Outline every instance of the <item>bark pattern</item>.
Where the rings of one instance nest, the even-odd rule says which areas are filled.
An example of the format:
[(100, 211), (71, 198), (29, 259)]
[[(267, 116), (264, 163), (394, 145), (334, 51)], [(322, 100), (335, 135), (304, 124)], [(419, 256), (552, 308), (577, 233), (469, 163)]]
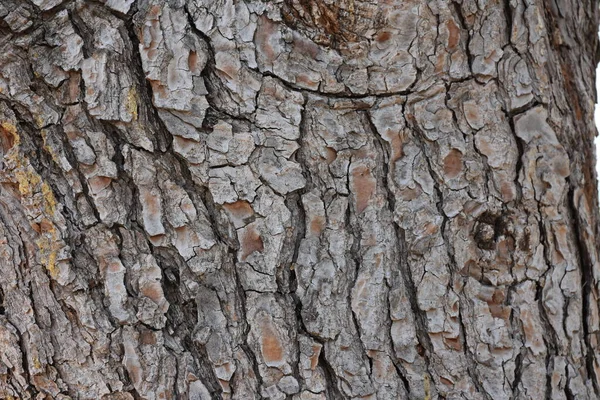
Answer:
[(337, 0), (30, 0), (4, 0), (0, 10), (0, 397), (30, 399), (481, 399), (596, 399), (600, 394), (600, 314), (600, 232), (593, 143), (598, 9), (592, 0)]

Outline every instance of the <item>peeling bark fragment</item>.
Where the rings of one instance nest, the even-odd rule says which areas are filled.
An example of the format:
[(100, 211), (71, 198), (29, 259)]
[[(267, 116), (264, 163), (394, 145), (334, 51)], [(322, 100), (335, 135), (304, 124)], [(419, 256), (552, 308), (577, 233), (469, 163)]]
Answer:
[(62, 82), (70, 77), (67, 71), (78, 70), (83, 59), (82, 46), (83, 48), (83, 41), (81, 37), (77, 35), (70, 21), (66, 10), (61, 10), (56, 16), (48, 25), (48, 30), (45, 35), (45, 39), (51, 47), (37, 46), (30, 49), (29, 54), (34, 62), (33, 67), (36, 75), (42, 77), (49, 84), (54, 87), (58, 87)]
[(106, 5), (108, 7), (123, 14), (127, 14), (131, 6), (134, 2), (134, 0), (103, 0), (103, 1)]
[(32, 77), (28, 74), (22, 72), (30, 70), (23, 60), (27, 57), (25, 52), (8, 41), (2, 45), (1, 49), (3, 56), (0, 64), (2, 72), (0, 75), (0, 93), (10, 97), (15, 102), (23, 107), (27, 113), (27, 120), (38, 128), (46, 127), (51, 124), (56, 124), (61, 116), (48, 103), (44, 95), (38, 94), (31, 90)]
[(33, 25), (33, 21), (31, 20), (32, 14), (30, 9), (26, 5), (22, 5), (15, 8), (3, 16), (3, 20), (9, 26), (11, 30), (15, 32), (19, 32), (23, 31), (27, 29)]
[[(108, 60), (106, 53), (95, 53), (89, 58), (85, 59), (82, 63), (82, 75), (86, 85), (85, 100), (88, 104), (91, 115), (104, 119), (111, 120), (122, 120), (129, 123), (133, 118), (133, 113), (126, 107), (128, 94), (131, 89), (130, 82), (128, 82), (126, 76), (123, 76), (124, 82), (117, 80), (111, 65), (107, 65)], [(121, 93), (121, 95), (115, 99), (112, 97), (104, 97), (104, 90), (108, 87)], [(124, 86), (124, 90), (119, 89)]]
[[(166, 398), (171, 395), (168, 388), (172, 387), (175, 379), (175, 357), (169, 354), (162, 346), (164, 339), (163, 333), (149, 330), (143, 327), (138, 330), (129, 326), (122, 329), (124, 353), (122, 363), (125, 367), (136, 391), (146, 398), (151, 399), (157, 399)], [(160, 369), (153, 365), (155, 360), (158, 360), (158, 365)]]
[(128, 162), (127, 168), (133, 179), (139, 189), (139, 201), (142, 206), (142, 219), (143, 225), (147, 233), (151, 236), (161, 235), (165, 233), (165, 229), (162, 223), (163, 214), (162, 197), (158, 187), (155, 186), (156, 182), (156, 170), (152, 165), (151, 159), (143, 153), (125, 146), (123, 150), (123, 156)]
[(151, 85), (153, 97), (153, 105), (159, 109), (158, 115), (172, 134), (198, 140), (196, 129), (201, 127), (208, 104), (205, 96), (207, 92), (201, 74), (206, 64), (208, 49), (203, 39), (189, 33), (188, 19), (184, 10), (168, 6), (162, 7), (160, 2), (145, 2), (136, 16), (137, 28), (136, 32), (139, 42), (139, 51), (145, 76)]
[(525, 106), (534, 99), (533, 86), (533, 82), (528, 70), (527, 62), (511, 50), (506, 52), (498, 67), (499, 73), (499, 80), (508, 94), (508, 104), (509, 110), (519, 109)]
[(63, 0), (33, 0), (33, 3), (42, 10), (46, 11), (51, 9), (55, 7), (63, 2)]
[[(417, 73), (413, 58), (408, 50), (416, 34), (417, 9), (409, 4), (387, 5), (377, 8), (365, 2), (335, 5), (331, 11), (328, 6), (318, 1), (311, 5), (290, 1), (278, 18), (262, 16), (258, 21), (257, 38), (257, 58), (259, 69), (270, 72), (301, 88), (332, 93), (347, 91), (357, 94), (398, 92), (407, 89), (415, 81)], [(388, 26), (375, 25), (380, 21), (392, 21)], [(282, 17), (284, 24), (276, 22)]]

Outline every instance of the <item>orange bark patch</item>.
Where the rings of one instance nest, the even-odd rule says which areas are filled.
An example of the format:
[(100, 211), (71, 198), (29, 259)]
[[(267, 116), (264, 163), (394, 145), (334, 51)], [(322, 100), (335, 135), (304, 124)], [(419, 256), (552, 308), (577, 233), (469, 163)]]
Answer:
[(416, 198), (422, 193), (422, 190), (418, 186), (413, 189), (408, 188), (401, 191), (400, 195), (403, 200), (408, 201), (414, 200)]
[(298, 36), (293, 39), (293, 50), (301, 54), (306, 55), (314, 59), (318, 57), (321, 52), (321, 50), (319, 46), (313, 42), (304, 38), (300, 36)]
[(569, 176), (570, 174), (570, 170), (569, 159), (566, 157), (559, 157), (554, 160), (554, 171), (560, 176), (564, 178)]
[(188, 59), (188, 66), (190, 70), (190, 71), (194, 72), (197, 70), (198, 66), (198, 56), (196, 52), (194, 51), (190, 51)]
[(391, 37), (391, 33), (388, 31), (381, 31), (383, 32), (379, 32), (376, 37), (376, 41), (379, 43), (382, 43), (388, 41)]
[(194, 140), (178, 136), (174, 136), (172, 141), (176, 142), (176, 148), (178, 148), (180, 152), (187, 153), (192, 151), (194, 147), (198, 146), (198, 142)]
[[(479, 108), (475, 106), (476, 105), (471, 102), (466, 102), (463, 106), (463, 111), (466, 119), (469, 124), (475, 124), (477, 125), (480, 121)], [(489, 146), (488, 146), (486, 151), (481, 150), (485, 154), (489, 154), (490, 150)], [(487, 140), (486, 143), (487, 145)]]
[(445, 385), (449, 386), (453, 386), (455, 384), (452, 381), (446, 378), (442, 377), (440, 377), (440, 381)]
[(146, 209), (151, 216), (155, 216), (160, 217), (161, 211), (161, 206), (160, 199), (153, 193), (149, 190), (145, 190), (142, 195), (144, 208)]
[(571, 106), (575, 109), (575, 116), (577, 121), (581, 121), (583, 117), (582, 107), (581, 109), (579, 94), (578, 95), (579, 90), (575, 89), (572, 80), (573, 75), (569, 69), (570, 67), (561, 62), (561, 67), (562, 75), (565, 79), (565, 91), (567, 96), (569, 97)]
[(455, 302), (453, 302), (450, 306), (450, 310), (451, 310), (453, 314), (457, 315), (459, 311), (459, 302), (457, 301)]
[(123, 268), (122, 264), (120, 262), (116, 261), (113, 261), (108, 264), (108, 271), (113, 272), (118, 272), (122, 270)]
[(447, 23), (448, 35), (449, 33), (448, 40), (448, 47), (451, 49), (455, 49), (458, 44), (460, 40), (460, 29), (453, 20), (448, 20)]
[(39, 225), (39, 228), (40, 232), (51, 232), (55, 230), (53, 223), (45, 218), (43, 218)]
[(534, 321), (531, 312), (528, 310), (522, 310), (520, 317), (526, 338), (526, 346), (530, 348), (534, 354), (534, 355), (541, 354), (544, 348), (543, 340), (541, 336), (537, 330), (536, 330)]
[(153, 20), (157, 20), (162, 13), (161, 11), (161, 7), (157, 5), (155, 5), (150, 8), (148, 15), (152, 17)]
[(325, 226), (325, 221), (324, 217), (320, 216), (316, 216), (311, 220), (310, 225), (310, 232), (318, 236), (319, 235), (320, 235), (323, 230)]
[(245, 220), (253, 216), (254, 212), (250, 203), (246, 201), (240, 200), (233, 203), (228, 203), (223, 206), (230, 218), (236, 228), (244, 226)]
[(503, 303), (506, 297), (504, 290), (496, 289), (493, 294), (492, 297), (491, 302), (494, 304), (499, 304)]
[(371, 198), (375, 192), (376, 188), (376, 182), (369, 169), (365, 166), (361, 165), (353, 169), (352, 174), (352, 183), (354, 195), (356, 203), (356, 209), (358, 213), (363, 212), (368, 205)]
[(242, 250), (241, 260), (245, 261), (249, 255), (256, 251), (261, 252), (264, 250), (264, 245), (259, 233), (253, 226), (247, 226), (242, 235), (241, 244), (241, 252)]
[(510, 181), (504, 181), (501, 185), (500, 191), (502, 196), (502, 200), (506, 202), (508, 202), (514, 200), (516, 196), (516, 194), (514, 186)]
[(150, 299), (158, 304), (162, 299), (163, 295), (160, 284), (157, 282), (153, 283), (149, 283), (144, 285), (140, 288), (140, 293), (144, 296)]
[(249, 202), (242, 200), (240, 200), (233, 203), (228, 203), (224, 205), (224, 208), (230, 213), (235, 216), (239, 218), (246, 218), (253, 215), (253, 210)]
[(322, 346), (317, 344), (312, 346), (313, 353), (310, 358), (311, 366), (311, 370), (315, 370), (318, 364), (318, 361), (320, 354)]
[(490, 313), (493, 317), (504, 320), (508, 320), (510, 316), (511, 309), (508, 307), (500, 305), (490, 305), (489, 307)]
[(403, 144), (402, 137), (398, 134), (392, 134), (390, 139), (391, 153), (391, 162), (394, 162), (404, 156), (403, 149)]
[(515, 247), (513, 238), (508, 237), (498, 241), (497, 247), (498, 257), (501, 261), (509, 262), (511, 258)]
[(8, 123), (2, 123), (0, 126), (0, 145), (4, 153), (8, 152), (14, 145), (17, 136), (16, 132), (16, 128), (12, 125)]
[(435, 64), (435, 73), (439, 74), (440, 73), (444, 70), (445, 63), (446, 61), (446, 57), (445, 53), (439, 53), (437, 56)]
[(218, 69), (231, 79), (235, 79), (239, 72), (239, 68), (232, 64), (225, 64), (219, 66)]
[(219, 383), (222, 388), (225, 394), (226, 393), (230, 393), (230, 386), (229, 381), (223, 380), (224, 379), (219, 379)]
[(452, 149), (447, 155), (444, 159), (444, 172), (448, 178), (454, 178), (458, 176), (462, 170), (462, 153), (456, 149)]
[(154, 95), (158, 94), (159, 99), (164, 99), (168, 98), (168, 95), (166, 87), (158, 81), (152, 80), (150, 81), (152, 89)]
[(149, 236), (149, 241), (155, 246), (163, 246), (165, 245), (164, 241), (166, 237), (166, 235), (164, 234), (159, 234), (157, 235)]
[(140, 337), (140, 343), (142, 344), (151, 345), (155, 345), (157, 342), (156, 337), (152, 331), (145, 329), (141, 332)]
[(34, 383), (36, 387), (37, 388), (49, 393), (57, 394), (61, 392), (60, 391), (55, 383), (47, 378), (41, 375), (34, 375), (33, 378)]
[(434, 235), (438, 233), (439, 231), (439, 227), (437, 224), (429, 222), (424, 227), (424, 233), (428, 235)]
[(389, 376), (392, 372), (391, 368), (393, 368), (391, 363), (386, 363), (382, 362), (380, 358), (376, 357), (378, 352), (374, 351), (369, 351), (368, 356), (373, 360), (372, 367), (372, 372), (378, 381), (385, 376)]
[(298, 74), (296, 77), (296, 83), (304, 85), (305, 87), (317, 89), (319, 85), (319, 82), (312, 79), (307, 75), (305, 74)]
[(71, 75), (67, 86), (65, 92), (66, 97), (68, 102), (72, 103), (76, 102), (80, 92), (80, 77), (76, 72), (71, 72), (70, 75)]
[(283, 358), (283, 348), (279, 339), (276, 335), (273, 329), (270, 324), (266, 324), (261, 331), (262, 335), (261, 340), (261, 350), (265, 363), (269, 366), (274, 366), (278, 365), (282, 362)]
[(443, 338), (444, 342), (448, 347), (453, 349), (457, 351), (461, 351), (462, 347), (459, 339), (457, 338)]
[(330, 147), (326, 147), (325, 149), (326, 153), (325, 157), (327, 161), (328, 164), (331, 164), (337, 157), (337, 153), (334, 149)]
[(265, 16), (261, 16), (259, 20), (258, 28), (256, 32), (256, 45), (261, 54), (264, 55), (268, 62), (273, 62), (276, 57), (275, 51), (272, 46), (270, 42), (271, 37), (275, 32), (278, 26)]

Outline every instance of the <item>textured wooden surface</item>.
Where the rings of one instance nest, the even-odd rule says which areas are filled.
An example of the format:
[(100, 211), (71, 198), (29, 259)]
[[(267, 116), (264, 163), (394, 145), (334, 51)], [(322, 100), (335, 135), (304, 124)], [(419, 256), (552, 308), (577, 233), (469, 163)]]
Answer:
[(599, 228), (593, 121), (598, 12), (593, 0), (167, 0), (2, 0), (0, 10), (0, 398), (41, 399), (463, 399), (596, 399), (600, 397)]

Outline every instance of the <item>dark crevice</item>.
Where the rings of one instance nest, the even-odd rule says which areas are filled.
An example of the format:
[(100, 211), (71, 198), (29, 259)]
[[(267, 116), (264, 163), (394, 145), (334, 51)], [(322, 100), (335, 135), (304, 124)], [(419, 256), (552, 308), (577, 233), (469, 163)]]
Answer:
[[(458, 269), (453, 250), (452, 241), (445, 229), (449, 220), (444, 211), (444, 202), (443, 193), (440, 187), (439, 178), (431, 163), (431, 158), (426, 148), (428, 141), (425, 134), (413, 119), (406, 119), (410, 127), (415, 134), (414, 138), (422, 153), (432, 180), (437, 199), (436, 205), (439, 213), (443, 220), (440, 230), (449, 259), (449, 264), (450, 282), (453, 282), (454, 274)], [(491, 400), (490, 394), (485, 390), (477, 372), (477, 362), (474, 355), (469, 349), (467, 343), (467, 337), (461, 310), (466, 309), (466, 300), (462, 294), (457, 294), (460, 300), (460, 306), (459, 314), (457, 319), (460, 327), (459, 334), (464, 355), (467, 362), (467, 371), (477, 391), (487, 400)], [(453, 290), (450, 286), (447, 290)]]
[[(328, 383), (325, 389), (326, 399), (329, 400), (338, 400), (346, 398), (346, 396), (343, 396), (339, 389), (339, 385), (336, 372), (335, 371), (328, 361), (325, 354), (326, 349), (324, 343), (318, 358), (318, 364), (321, 368), (326, 382)], [(315, 340), (319, 342), (316, 338)]]
[(504, 6), (505, 14), (507, 25), (506, 29), (507, 33), (507, 43), (511, 44), (511, 39), (513, 28), (513, 7), (511, 4), (510, 0), (504, 0)]
[(520, 176), (523, 170), (523, 159), (525, 152), (524, 148), (526, 144), (524, 144), (523, 140), (517, 135), (515, 127), (514, 120), (513, 116), (507, 114), (507, 121), (509, 125), (515, 141), (517, 147), (518, 153), (517, 157), (514, 183), (517, 190), (516, 204), (520, 204), (523, 196), (523, 189), (522, 185), (520, 181)]
[[(298, 278), (296, 272), (296, 266), (302, 241), (304, 239), (306, 231), (306, 212), (303, 205), (302, 196), (307, 190), (306, 185), (305, 188), (287, 195), (285, 199), (285, 205), (292, 212), (291, 221), (295, 222), (292, 228), (292, 234), (290, 240), (293, 249), (289, 266), (285, 265), (289, 271), (288, 287), (287, 289), (294, 305), (294, 310), (297, 329), (297, 334), (302, 333), (310, 337), (305, 327), (302, 316), (302, 302), (297, 293), (298, 289)], [(306, 126), (305, 116), (306, 116), (306, 107), (308, 99), (304, 95), (304, 102), (301, 114), (301, 120), (299, 126), (300, 135), (297, 142), (301, 143), (305, 134)], [(310, 178), (302, 151), (301, 147), (294, 155), (298, 163), (302, 169), (302, 173), (308, 183)], [(292, 366), (294, 375), (299, 383), (303, 382), (299, 369), (299, 366), (296, 364)], [(297, 342), (295, 345), (298, 359), (300, 358), (300, 349)]]
[(196, 365), (198, 374), (204, 384), (214, 397), (220, 398), (222, 390), (208, 357), (205, 347), (194, 340), (194, 334), (198, 318), (198, 306), (195, 300), (181, 291), (181, 273), (185, 273), (185, 264), (179, 255), (161, 248), (154, 256), (162, 271), (162, 284), (165, 297), (170, 305), (166, 314), (167, 320), (164, 330), (177, 337), (182, 338), (180, 345), (191, 354)]
[(523, 349), (516, 357), (515, 360), (514, 379), (511, 385), (512, 389), (512, 394), (514, 399), (518, 399), (520, 393), (519, 386), (521, 382), (523, 371)]
[(353, 100), (368, 99), (383, 98), (409, 95), (414, 92), (414, 87), (419, 81), (419, 74), (420, 70), (417, 69), (417, 76), (414, 81), (407, 89), (399, 91), (378, 93), (355, 94), (347, 91), (345, 92), (324, 92), (317, 90), (301, 87), (294, 84), (269, 71), (261, 71), (257, 68), (252, 68), (244, 64), (248, 69), (257, 73), (265, 77), (270, 77), (278, 81), (282, 85), (292, 91), (315, 95), (326, 98), (338, 100), (349, 99)]
[[(425, 320), (419, 317), (421, 313), (418, 309), (416, 293), (416, 289), (412, 280), (407, 258), (408, 253), (405, 239), (404, 232), (397, 222), (395, 216), (395, 212), (396, 200), (389, 181), (390, 175), (389, 165), (391, 154), (390, 144), (386, 143), (377, 129), (368, 111), (363, 113), (374, 138), (373, 142), (376, 149), (382, 157), (382, 177), (382, 186), (385, 192), (387, 199), (387, 204), (394, 230), (395, 239), (398, 246), (400, 277), (402, 279), (404, 288), (406, 288), (410, 303), (414, 320), (421, 323), (417, 325), (417, 341), (425, 348), (432, 349), (430, 341), (424, 347), (422, 343), (429, 340), (425, 325)], [(394, 366), (407, 394), (411, 393), (411, 388), (407, 378), (405, 369), (392, 351), (389, 355), (392, 359)], [(428, 366), (429, 362), (427, 355), (424, 356), (425, 360)], [(388, 303), (388, 312), (390, 311)]]
[[(349, 268), (349, 275), (347, 289), (346, 302), (350, 316), (349, 320), (354, 328), (358, 339), (357, 343), (360, 347), (363, 360), (368, 361), (369, 365), (368, 375), (370, 380), (373, 371), (372, 364), (372, 359), (368, 356), (368, 352), (362, 339), (362, 329), (352, 305), (352, 291), (356, 284), (362, 263), (361, 249), (362, 237), (362, 230), (358, 222), (356, 214), (352, 212), (352, 206), (349, 204), (346, 210), (345, 221), (345, 226), (353, 233), (352, 238), (352, 244), (349, 253), (351, 259), (349, 263), (353, 268)], [(350, 161), (349, 166), (350, 169), (351, 162)]]
[(565, 396), (567, 400), (576, 400), (577, 398), (572, 391), (570, 384), (571, 380), (569, 376), (569, 364), (567, 363), (565, 367), (565, 371), (566, 383), (564, 389)]
[(589, 322), (592, 317), (590, 314), (590, 300), (593, 299), (592, 292), (592, 286), (594, 283), (594, 266), (590, 255), (582, 237), (581, 237), (583, 228), (580, 221), (575, 200), (574, 188), (570, 178), (566, 178), (569, 187), (567, 203), (570, 219), (573, 224), (574, 237), (581, 270), (582, 282), (582, 309), (583, 337), (586, 348), (585, 360), (588, 377), (592, 382), (596, 395), (600, 394), (599, 385), (594, 366), (594, 358), (596, 354), (590, 338), (592, 334), (590, 331)]
[[(462, 11), (461, 6), (457, 0), (452, 0), (451, 4), (453, 9), (454, 9), (454, 13), (460, 24), (461, 32), (464, 32), (466, 35), (466, 40), (460, 42), (464, 44), (464, 49), (467, 57), (470, 74), (470, 76), (474, 76), (472, 69), (473, 64), (475, 56), (471, 52), (469, 47), (471, 39), (470, 33), (470, 28), (467, 23)], [(462, 34), (460, 38), (462, 39)]]
[[(546, 355), (545, 360), (545, 368), (547, 376), (546, 379), (545, 395), (545, 399), (552, 399), (552, 375), (551, 371), (555, 370), (554, 369), (554, 358), (549, 351)], [(545, 339), (544, 340), (546, 343)]]

